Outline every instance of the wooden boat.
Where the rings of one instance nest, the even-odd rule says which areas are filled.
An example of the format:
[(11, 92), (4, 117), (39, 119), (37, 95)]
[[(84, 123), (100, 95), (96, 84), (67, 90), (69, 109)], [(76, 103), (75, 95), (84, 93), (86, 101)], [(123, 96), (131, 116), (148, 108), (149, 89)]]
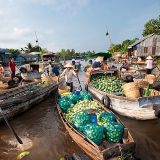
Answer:
[(103, 92), (93, 87), (88, 83), (88, 84), (86, 87), (87, 90), (97, 99), (101, 102), (107, 107), (108, 107), (119, 114), (127, 117), (139, 120), (147, 120), (158, 119), (156, 118), (160, 117), (160, 92), (157, 91), (152, 89), (150, 93), (150, 96), (146, 97), (140, 97), (136, 99), (133, 99), (122, 96), (117, 96), (113, 94), (108, 94), (110, 93)]
[[(50, 95), (50, 93), (57, 89), (57, 83), (43, 84), (42, 86), (41, 82), (39, 85), (39, 82), (33, 82), (22, 86), (11, 89), (9, 89), (0, 93), (0, 106), (2, 109), (5, 115), (10, 119), (17, 115), (22, 114), (20, 113), (24, 112), (29, 109), (36, 104), (37, 104), (42, 101), (48, 96)], [(3, 118), (1, 114), (0, 117), (0, 122), (3, 121)]]
[[(58, 112), (66, 129), (71, 137), (93, 160), (108, 160), (113, 158), (117, 158), (118, 156), (122, 155), (122, 151), (124, 153), (133, 153), (135, 148), (135, 144), (133, 139), (130, 133), (126, 127), (125, 129), (123, 139), (123, 143), (109, 143), (105, 140), (104, 140), (102, 145), (100, 146), (99, 146), (96, 144), (81, 132), (77, 131), (65, 118), (63, 113), (58, 104), (57, 106)], [(113, 113), (108, 109), (107, 109), (102, 105), (99, 103), (105, 111)], [(119, 119), (117, 118), (120, 123), (121, 123)]]

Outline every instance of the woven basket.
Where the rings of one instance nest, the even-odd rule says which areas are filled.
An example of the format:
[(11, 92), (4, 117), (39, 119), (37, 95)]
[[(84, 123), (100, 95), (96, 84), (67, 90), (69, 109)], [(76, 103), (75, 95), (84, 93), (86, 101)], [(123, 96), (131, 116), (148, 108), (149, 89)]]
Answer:
[(151, 74), (149, 74), (145, 76), (145, 79), (148, 83), (153, 84), (156, 79), (156, 76)]
[(44, 82), (51, 83), (57, 83), (58, 81), (58, 77), (56, 76), (52, 77), (54, 76), (44, 76), (40, 79)]
[(122, 88), (126, 97), (134, 99), (140, 97), (140, 93), (139, 88), (137, 84), (133, 82), (129, 83), (126, 83), (126, 84), (122, 86)]
[[(149, 96), (160, 96), (160, 91), (158, 91), (154, 89), (150, 89), (149, 92), (150, 90)], [(146, 90), (146, 88), (144, 88), (144, 93)]]
[(70, 91), (70, 87), (68, 86), (62, 86), (58, 88), (58, 91), (61, 96), (63, 94)]
[(140, 88), (146, 88), (148, 84), (148, 82), (146, 80), (142, 79), (134, 79), (134, 83)]

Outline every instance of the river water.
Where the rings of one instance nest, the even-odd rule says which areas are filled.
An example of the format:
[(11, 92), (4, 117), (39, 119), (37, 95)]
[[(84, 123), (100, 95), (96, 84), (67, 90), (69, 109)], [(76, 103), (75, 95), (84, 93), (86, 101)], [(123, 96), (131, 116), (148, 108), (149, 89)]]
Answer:
[[(22, 159), (26, 160), (58, 160), (66, 154), (79, 153), (84, 153), (72, 140), (66, 131), (58, 115), (56, 108), (56, 103), (55, 98), (53, 93), (48, 99), (34, 107), (30, 110), (17, 117), (13, 120), (11, 122), (19, 136), (20, 136), (28, 148), (28, 151), (30, 151), (30, 155)], [(160, 120), (146, 121), (139, 121), (133, 120), (120, 116), (119, 116), (124, 124), (128, 127), (131, 132), (136, 143), (136, 157), (142, 160), (160, 160)], [(16, 160), (17, 155), (21, 152), (18, 146), (16, 146), (17, 142), (16, 141), (5, 124), (0, 124), (0, 160)], [(82, 84), (83, 84), (84, 76), (83, 78), (84, 73), (80, 71), (79, 76)], [(78, 81), (75, 81), (76, 86), (78, 86)], [(29, 144), (33, 144), (31, 148)]]

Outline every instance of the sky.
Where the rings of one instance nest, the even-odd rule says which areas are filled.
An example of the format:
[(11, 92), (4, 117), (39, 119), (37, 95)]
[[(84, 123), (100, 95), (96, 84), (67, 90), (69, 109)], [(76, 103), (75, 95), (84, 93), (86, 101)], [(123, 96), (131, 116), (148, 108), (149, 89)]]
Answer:
[(24, 48), (29, 42), (36, 46), (36, 40), (35, 31), (39, 41), (39, 45), (43, 48), (56, 52), (62, 49), (74, 49), (78, 52), (82, 52), (90, 50), (98, 52), (107, 50), (110, 44), (109, 38), (105, 34), (108, 28), (112, 43), (120, 43), (126, 39), (131, 39), (136, 37), (141, 38), (145, 22), (153, 18), (157, 18), (160, 13), (160, 0), (0, 0), (0, 48)]

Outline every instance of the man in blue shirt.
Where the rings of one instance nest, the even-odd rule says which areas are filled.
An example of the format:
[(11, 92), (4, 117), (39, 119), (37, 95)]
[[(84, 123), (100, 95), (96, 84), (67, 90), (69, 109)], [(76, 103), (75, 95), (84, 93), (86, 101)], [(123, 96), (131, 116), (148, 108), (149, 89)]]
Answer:
[(92, 64), (92, 68), (101, 68), (102, 64), (100, 63), (103, 61), (103, 57), (97, 57), (95, 62)]

